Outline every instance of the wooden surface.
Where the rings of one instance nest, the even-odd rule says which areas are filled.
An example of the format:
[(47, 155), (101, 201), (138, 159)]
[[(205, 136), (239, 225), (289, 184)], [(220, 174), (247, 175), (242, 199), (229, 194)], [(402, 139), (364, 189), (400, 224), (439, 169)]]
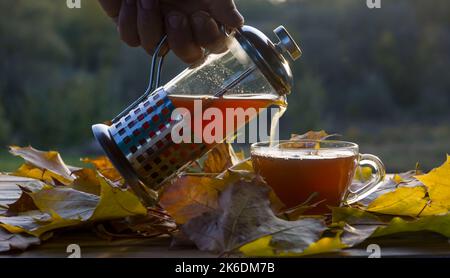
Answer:
[[(17, 251), (5, 253), (0, 253), (0, 258), (5, 257), (66, 257), (71, 254), (66, 252), (67, 246), (71, 244), (78, 244), (81, 249), (81, 257), (107, 258), (112, 257), (143, 257), (147, 258), (156, 257), (214, 257), (216, 255), (199, 251), (193, 248), (183, 249), (169, 249), (170, 242), (170, 238), (136, 239), (123, 239), (110, 241), (97, 237), (94, 233), (85, 231), (67, 231), (56, 233), (54, 237), (39, 246), (34, 246), (24, 252)], [(336, 253), (324, 254), (317, 255), (320, 257), (368, 257), (372, 253), (367, 251), (367, 247), (371, 244), (376, 244), (380, 247), (381, 257), (446, 257), (450, 258), (450, 243), (448, 239), (438, 235), (430, 233), (415, 233), (417, 234), (399, 235), (391, 236), (387, 238), (382, 238), (372, 239), (364, 243), (359, 246)], [(12, 202), (19, 196), (20, 192), (17, 187), (3, 184), (0, 196), (0, 204), (7, 204)]]
[[(60, 233), (40, 246), (32, 247), (24, 252), (17, 251), (6, 253), (0, 253), (0, 258), (11, 257), (27, 258), (46, 257), (66, 257), (71, 254), (66, 252), (68, 244), (79, 244), (81, 251), (81, 257), (90, 258), (110, 258), (115, 257), (146, 258), (161, 257), (165, 258), (204, 257), (217, 257), (213, 254), (202, 252), (195, 249), (169, 249), (170, 239), (166, 238), (148, 239), (126, 239), (110, 241), (98, 238), (94, 234), (86, 232), (73, 232)], [(450, 244), (446, 238), (433, 234), (417, 234), (415, 235), (400, 235), (383, 239), (376, 239), (370, 240), (355, 248), (347, 249), (337, 253), (333, 253), (316, 255), (316, 257), (367, 257), (373, 253), (367, 251), (367, 247), (371, 244), (379, 244), (381, 257), (445, 257), (450, 258)]]

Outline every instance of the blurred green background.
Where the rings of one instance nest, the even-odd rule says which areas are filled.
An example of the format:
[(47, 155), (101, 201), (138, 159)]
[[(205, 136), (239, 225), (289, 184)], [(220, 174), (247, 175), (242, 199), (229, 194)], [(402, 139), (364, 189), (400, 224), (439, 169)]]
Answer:
[[(246, 23), (254, 26), (271, 36), (274, 28), (283, 23), (301, 45), (305, 55), (294, 64), (295, 88), (289, 99), (289, 108), (281, 122), (282, 137), (288, 137), (291, 132), (301, 133), (311, 129), (324, 129), (330, 132), (342, 134), (344, 139), (358, 142), (363, 152), (378, 154), (384, 161), (389, 171), (402, 171), (414, 168), (417, 161), (426, 170), (440, 164), (450, 150), (450, 0), (382, 0), (382, 9), (368, 9), (365, 0), (241, 0), (236, 3), (246, 19)], [(67, 9), (65, 0), (7, 0), (0, 2), (0, 150), (0, 171), (14, 169), (19, 162), (6, 153), (7, 145), (14, 144), (23, 145), (30, 144), (37, 148), (60, 150), (67, 161), (77, 164), (78, 157), (98, 151), (91, 134), (90, 125), (112, 118), (145, 90), (150, 60), (143, 50), (130, 48), (121, 43), (111, 20), (104, 15), (96, 0), (82, 0), (82, 9)], [(164, 69), (164, 81), (168, 80), (186, 66), (171, 56)]]

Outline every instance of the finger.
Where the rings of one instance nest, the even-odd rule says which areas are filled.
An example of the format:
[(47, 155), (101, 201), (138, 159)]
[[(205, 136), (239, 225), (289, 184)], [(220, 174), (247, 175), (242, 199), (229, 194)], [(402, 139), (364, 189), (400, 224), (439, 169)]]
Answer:
[(103, 9), (107, 14), (109, 16), (113, 18), (116, 18), (119, 14), (122, 2), (122, 0), (99, 0), (100, 3)]
[(187, 17), (183, 14), (179, 12), (171, 12), (167, 14), (165, 22), (169, 45), (173, 52), (185, 62), (189, 64), (192, 64), (200, 60), (203, 56), (203, 51), (199, 45), (195, 43)]
[(233, 0), (207, 0), (212, 17), (228, 27), (236, 28), (241, 27), (244, 23), (244, 19), (243, 17), (236, 8), (235, 4), (234, 4)]
[(154, 50), (156, 46), (159, 42), (163, 35), (163, 31), (164, 27), (161, 13), (158, 0), (140, 0), (138, 5), (137, 26), (139, 36), (141, 45), (149, 54), (153, 55)]
[(123, 0), (119, 16), (118, 27), (121, 38), (126, 43), (130, 46), (135, 47), (140, 45), (140, 41), (138, 32), (137, 27), (137, 7), (136, 0)]
[(196, 42), (200, 45), (208, 50), (213, 53), (220, 53), (226, 50), (225, 41), (225, 36), (220, 30), (216, 22), (212, 19), (208, 13), (203, 11), (199, 11), (191, 15), (192, 28)]

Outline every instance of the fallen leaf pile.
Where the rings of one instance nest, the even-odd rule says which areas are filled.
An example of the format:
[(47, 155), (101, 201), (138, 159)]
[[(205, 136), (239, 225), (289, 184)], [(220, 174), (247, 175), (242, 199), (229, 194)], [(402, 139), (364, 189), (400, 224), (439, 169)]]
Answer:
[[(450, 238), (450, 155), (443, 165), (425, 174), (417, 170), (389, 176), (381, 187), (372, 195), (352, 206), (332, 208), (331, 215), (308, 215), (308, 208), (315, 206), (311, 200), (288, 210), (261, 178), (254, 173), (251, 161), (242, 153), (236, 153), (229, 144), (220, 144), (207, 155), (192, 164), (190, 168), (167, 183), (159, 193), (158, 205), (154, 207), (145, 207), (127, 186), (109, 161), (104, 157), (81, 160), (87, 164), (86, 169), (67, 166), (57, 152), (42, 152), (29, 147), (11, 147), (10, 152), (26, 161), (16, 172), (0, 174), (0, 199), (8, 201), (0, 204), (0, 252), (15, 249), (25, 250), (28, 246), (41, 244), (56, 231), (60, 232), (72, 228), (91, 229), (97, 235), (111, 239), (130, 236), (152, 237), (170, 234), (175, 245), (180, 241), (191, 241), (198, 249), (222, 255), (269, 256), (301, 256), (336, 251), (354, 246), (372, 238), (407, 232), (434, 232)], [(322, 131), (293, 136), (292, 140), (330, 138), (328, 134)], [(366, 169), (359, 169), (354, 182), (371, 175)], [(21, 195), (13, 195), (16, 190), (19, 186)]]
[[(14, 173), (0, 175), (0, 195), (2, 199), (11, 199), (4, 204), (0, 204), (3, 208), (0, 212), (0, 251), (7, 251), (11, 249), (24, 249), (33, 244), (39, 244), (41, 240), (46, 239), (52, 236), (52, 231), (63, 228), (83, 226), (90, 226), (112, 220), (128, 218), (146, 217), (159, 219), (157, 225), (161, 225), (161, 221), (174, 222), (166, 215), (162, 216), (143, 206), (134, 193), (122, 187), (120, 177), (105, 158), (85, 161), (94, 164), (96, 170), (88, 168), (78, 168), (67, 166), (56, 151), (43, 152), (30, 147), (21, 148), (17, 147), (11, 147), (10, 152), (25, 159), (25, 163)], [(8, 191), (16, 190), (18, 186), (21, 190), (21, 196), (8, 196)], [(129, 229), (133, 225), (129, 223)], [(170, 225), (166, 225), (169, 231)]]

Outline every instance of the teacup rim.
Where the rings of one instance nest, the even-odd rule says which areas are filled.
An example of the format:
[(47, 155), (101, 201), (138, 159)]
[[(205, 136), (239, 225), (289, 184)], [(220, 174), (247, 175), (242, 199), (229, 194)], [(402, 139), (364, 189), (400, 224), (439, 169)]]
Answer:
[[(270, 146), (271, 142), (273, 141), (267, 140), (269, 141), (262, 141), (251, 144), (251, 149), (258, 148), (264, 148), (262, 147), (270, 148), (274, 148), (279, 145), (279, 143), (286, 143), (290, 142), (297, 143), (301, 142), (310, 143), (331, 143), (346, 144), (346, 146), (332, 147), (328, 147), (320, 148), (320, 150), (344, 150), (355, 149), (359, 152), (359, 145), (356, 143), (348, 141), (341, 140), (319, 139), (286, 139), (282, 140), (274, 140), (273, 142), (278, 143), (276, 146)], [(309, 147), (305, 148), (301, 148), (301, 150), (316, 150), (316, 149), (312, 147)], [(260, 146), (260, 144), (267, 144), (267, 146)]]

